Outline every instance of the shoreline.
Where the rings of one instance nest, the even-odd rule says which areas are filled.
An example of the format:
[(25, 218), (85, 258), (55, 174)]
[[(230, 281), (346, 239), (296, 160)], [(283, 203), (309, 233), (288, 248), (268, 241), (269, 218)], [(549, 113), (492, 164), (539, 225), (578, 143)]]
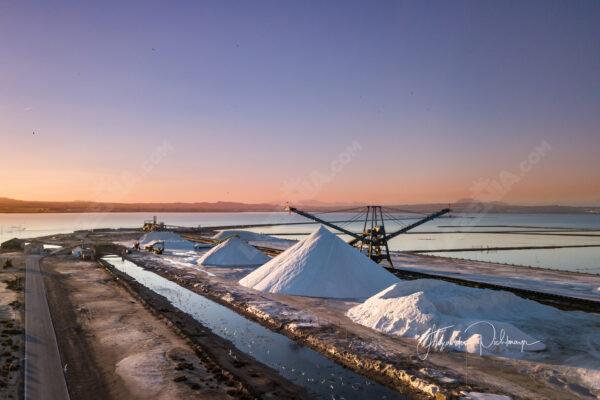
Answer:
[[(215, 209), (217, 210), (184, 210), (162, 209), (136, 210), (56, 210), (49, 211), (37, 210), (6, 210), (0, 211), (0, 214), (75, 214), (92, 214), (133, 213), (187, 213), (191, 214), (202, 213), (288, 213), (283, 209), (277, 208), (275, 209), (251, 210), (236, 209), (226, 210)], [(600, 211), (558, 211), (554, 212), (542, 211), (494, 211), (481, 213), (456, 211), (451, 215), (439, 218), (455, 218), (455, 215), (475, 216), (494, 215), (582, 215), (586, 216), (595, 215), (600, 215)], [(312, 212), (323, 212), (321, 208), (313, 209), (309, 207), (305, 210)], [(407, 215), (414, 212), (406, 212)]]

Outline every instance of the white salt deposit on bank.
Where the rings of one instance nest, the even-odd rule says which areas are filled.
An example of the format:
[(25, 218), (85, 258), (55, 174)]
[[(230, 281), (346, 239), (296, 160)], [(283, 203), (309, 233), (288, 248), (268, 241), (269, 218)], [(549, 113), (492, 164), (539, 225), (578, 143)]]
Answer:
[(155, 350), (135, 353), (124, 358), (117, 363), (115, 370), (117, 374), (122, 379), (133, 387), (144, 391), (145, 394), (151, 398), (158, 396), (164, 388), (164, 377), (162, 371), (155, 366), (163, 364), (165, 361), (164, 356), (165, 348), (162, 346)]
[(165, 250), (193, 250), (195, 245), (193, 242), (186, 240), (182, 238), (178, 235), (172, 232), (149, 232), (142, 236), (139, 241), (140, 245), (142, 249), (146, 246), (160, 241), (164, 241)]
[(316, 297), (351, 299), (364, 299), (399, 281), (396, 277), (359, 252), (322, 226), (312, 234), (288, 249), (238, 282), (244, 286), (267, 292)]
[(198, 260), (198, 264), (203, 265), (232, 266), (262, 265), (271, 259), (268, 256), (238, 237), (233, 237), (216, 246), (205, 254)]
[(509, 292), (466, 287), (429, 278), (398, 283), (376, 294), (361, 304), (350, 309), (346, 314), (355, 322), (386, 333), (418, 339), (420, 344), (419, 351), (422, 356), (426, 356), (428, 348), (444, 349), (444, 348), (481, 354), (496, 355), (511, 353), (515, 355), (524, 351), (538, 351), (546, 348), (544, 343), (522, 331), (512, 324), (516, 319), (537, 318), (546, 318), (550, 320), (557, 319), (557, 310), (530, 300), (523, 299)]

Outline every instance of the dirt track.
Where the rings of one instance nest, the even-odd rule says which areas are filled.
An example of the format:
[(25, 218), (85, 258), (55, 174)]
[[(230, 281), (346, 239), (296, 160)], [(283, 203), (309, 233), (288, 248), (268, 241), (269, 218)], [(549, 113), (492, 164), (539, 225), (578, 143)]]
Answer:
[[(179, 398), (227, 399), (261, 397), (268, 398), (306, 398), (303, 390), (294, 386), (252, 359), (245, 360), (237, 366), (232, 363), (227, 344), (213, 338), (209, 332), (197, 332), (212, 354), (200, 356), (193, 346), (138, 301), (106, 271), (93, 262), (78, 261), (69, 256), (46, 257), (42, 264), (48, 298), (63, 363), (68, 365), (66, 375), (71, 399), (170, 399)], [(223, 369), (221, 364), (227, 364), (227, 357), (232, 371)]]

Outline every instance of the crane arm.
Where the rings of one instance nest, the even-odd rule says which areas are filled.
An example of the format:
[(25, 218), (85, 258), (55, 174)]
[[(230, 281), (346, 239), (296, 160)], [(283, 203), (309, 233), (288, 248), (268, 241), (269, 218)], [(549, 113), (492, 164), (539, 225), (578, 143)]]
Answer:
[[(440, 211), (430, 215), (416, 222), (388, 235), (385, 235), (385, 239), (386, 241), (391, 239), (416, 227), (438, 217), (451, 211), (450, 209), (444, 209)], [(359, 241), (355, 238), (348, 242), (351, 246), (355, 244)]]
[(313, 220), (327, 226), (339, 231), (345, 234), (349, 235), (358, 240), (367, 242), (368, 244), (371, 240), (333, 224), (329, 222), (319, 218), (311, 214), (304, 212), (293, 207), (286, 206), (286, 211), (295, 213), (305, 217)]
[(424, 218), (395, 232), (389, 233), (391, 234), (386, 235), (385, 240), (388, 241), (393, 238), (412, 229), (429, 221), (439, 217), (452, 211), (448, 208), (442, 210), (435, 213), (431, 214)]

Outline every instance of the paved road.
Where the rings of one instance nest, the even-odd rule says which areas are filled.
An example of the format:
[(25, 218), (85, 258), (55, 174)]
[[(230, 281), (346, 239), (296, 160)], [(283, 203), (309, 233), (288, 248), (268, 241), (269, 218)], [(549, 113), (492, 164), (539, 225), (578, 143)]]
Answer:
[(28, 256), (26, 262), (25, 309), (25, 400), (68, 400), (69, 396), (66, 384), (55, 334), (49, 310), (43, 280), (39, 267), (40, 256)]

